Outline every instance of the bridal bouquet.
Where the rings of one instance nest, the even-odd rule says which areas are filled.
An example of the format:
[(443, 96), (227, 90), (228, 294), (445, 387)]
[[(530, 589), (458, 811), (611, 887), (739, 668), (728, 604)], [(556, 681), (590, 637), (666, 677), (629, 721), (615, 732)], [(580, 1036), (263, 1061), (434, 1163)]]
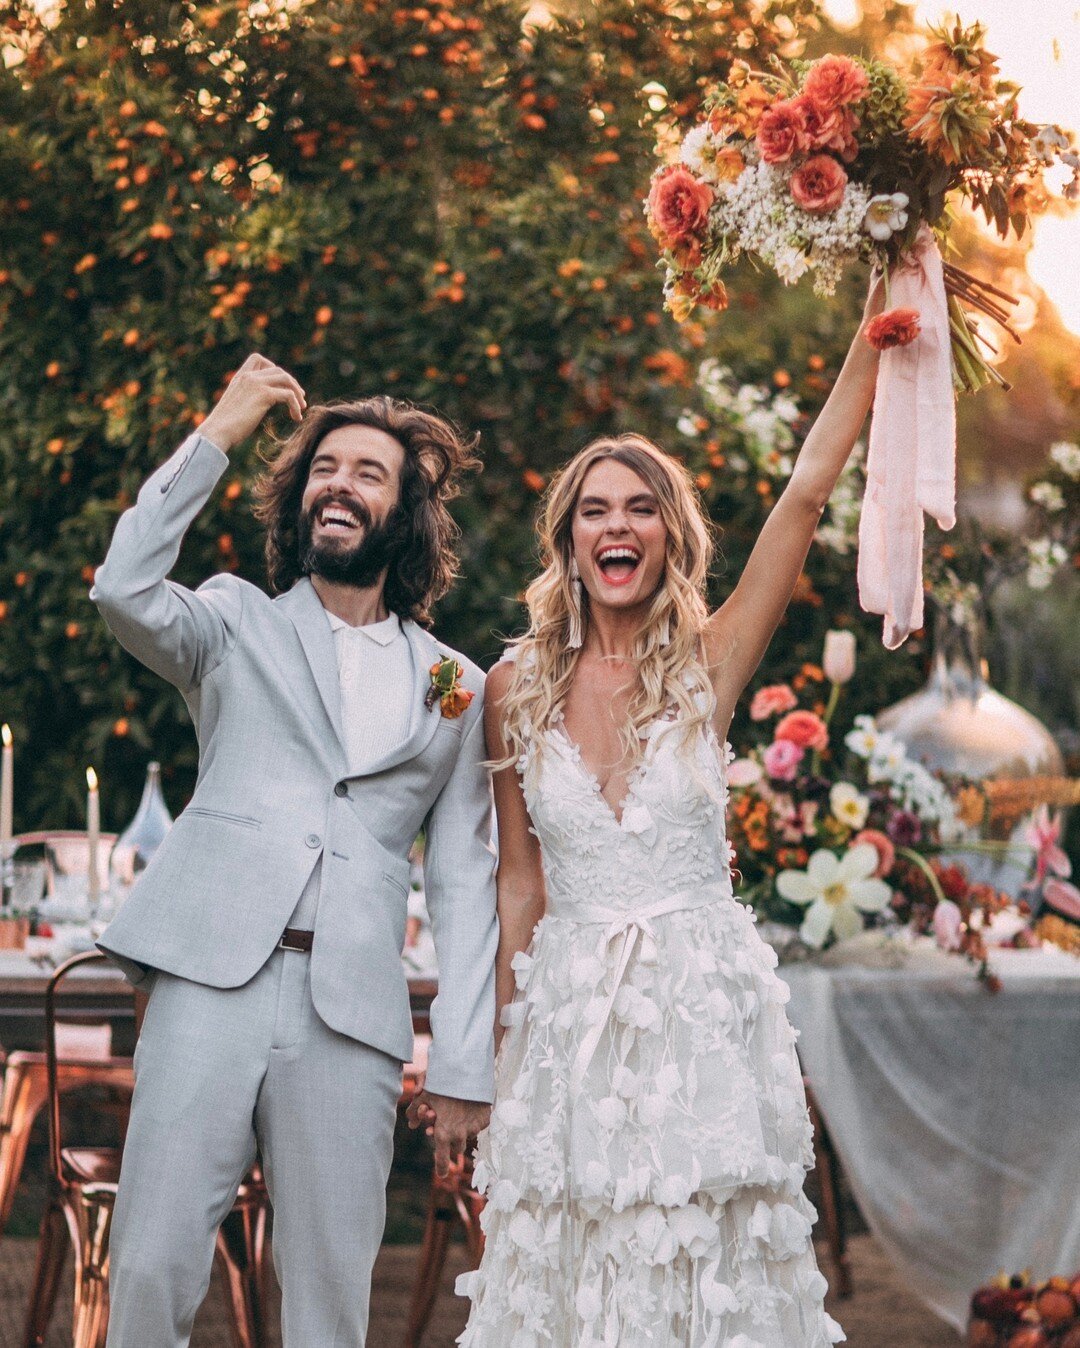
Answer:
[(955, 523), (955, 392), (1002, 380), (983, 355), (994, 350), (979, 317), (991, 317), (1008, 331), (1010, 295), (943, 260), (940, 250), (956, 205), (965, 199), (1003, 234), (1022, 231), (1049, 199), (1046, 171), (1060, 161), (1071, 173), (1065, 196), (1080, 196), (1080, 158), (1060, 128), (1027, 123), (1018, 113), (1018, 88), (998, 78), (996, 59), (984, 49), (982, 25), (935, 29), (915, 71), (903, 73), (887, 63), (838, 55), (758, 72), (738, 61), (705, 102), (705, 117), (682, 138), (679, 160), (656, 171), (645, 207), (650, 227), (661, 248), (667, 306), (680, 321), (698, 306), (726, 308), (725, 266), (743, 253), (768, 264), (788, 284), (810, 272), (819, 294), (830, 295), (847, 266), (870, 263), (884, 288), (885, 309), (866, 325), (865, 338), (881, 352), (867, 466), (867, 486), (860, 519), (858, 586), (863, 609), (885, 615), (884, 645), (894, 649), (923, 624), (923, 512), (947, 530)]
[[(998, 78), (996, 58), (984, 49), (982, 24), (933, 29), (916, 71), (903, 72), (886, 63), (837, 55), (757, 72), (739, 61), (705, 103), (705, 116), (682, 139), (679, 160), (656, 171), (646, 205), (648, 224), (662, 251), (667, 306), (680, 322), (698, 305), (723, 310), (728, 301), (721, 273), (743, 252), (762, 260), (790, 285), (809, 273), (818, 295), (831, 296), (845, 268), (857, 262), (874, 264), (885, 278), (911, 258), (927, 225), (944, 239), (954, 206), (963, 198), (983, 212), (1002, 237), (1023, 234), (1031, 218), (1050, 203), (1045, 171), (1061, 160), (1072, 173), (1063, 195), (1072, 200), (1080, 193), (1080, 161), (1067, 134), (1055, 126), (1037, 126), (1019, 117), (1017, 87)], [(1001, 377), (983, 358), (979, 344), (990, 345), (969, 310), (981, 311), (1007, 327), (1009, 295), (945, 263), (955, 386), (970, 391)], [(894, 307), (871, 323), (867, 336), (880, 349), (911, 343), (920, 329), (919, 312)]]

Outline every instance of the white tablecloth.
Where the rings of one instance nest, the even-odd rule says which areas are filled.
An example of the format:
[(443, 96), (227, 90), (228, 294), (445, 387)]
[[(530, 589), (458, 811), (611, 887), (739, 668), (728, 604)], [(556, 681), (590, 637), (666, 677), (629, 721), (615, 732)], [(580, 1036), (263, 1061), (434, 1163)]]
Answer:
[(786, 966), (780, 971), (791, 988), (790, 1016), (800, 1035), (800, 1057), (862, 1213), (875, 1236), (913, 1292), (958, 1329), (966, 1324), (971, 1293), (1002, 1268), (1012, 1273), (1030, 1267), (1036, 1278), (1074, 1274), (1080, 1265), (1080, 960), (1051, 949), (996, 952), (992, 961), (1005, 986), (994, 996), (975, 980), (972, 966), (955, 956), (923, 952), (905, 968)]

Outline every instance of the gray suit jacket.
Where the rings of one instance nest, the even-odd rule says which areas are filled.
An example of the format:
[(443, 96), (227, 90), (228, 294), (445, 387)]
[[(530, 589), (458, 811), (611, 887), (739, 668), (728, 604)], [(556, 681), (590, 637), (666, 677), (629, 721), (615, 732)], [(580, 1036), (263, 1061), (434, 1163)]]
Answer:
[[(201, 751), (194, 795), (100, 942), (136, 980), (150, 967), (216, 987), (239, 987), (269, 958), (318, 859), (323, 861), (311, 975), (314, 1005), (331, 1028), (407, 1061), (413, 1049), (409, 997), (401, 962), (409, 884), (408, 849), (421, 828), (426, 829), (425, 885), (439, 965), (440, 989), (431, 1012), (430, 1090), (462, 1098), (490, 1101), (493, 1089), (494, 958), (497, 942), (490, 774), (483, 765), (482, 671), (409, 620), (403, 623), (417, 670), (411, 727), (403, 743), (360, 772), (345, 760), (335, 642), (320, 599), (307, 578), (275, 600), (233, 575), (217, 575), (193, 592), (167, 579), (186, 531), (229, 463), (218, 447), (196, 433), (149, 479), (119, 523), (90, 595), (125, 649), (179, 688), (192, 715)], [(424, 705), (429, 669), (440, 653), (455, 655), (464, 670), (463, 686), (477, 694), (462, 717), (451, 720)]]

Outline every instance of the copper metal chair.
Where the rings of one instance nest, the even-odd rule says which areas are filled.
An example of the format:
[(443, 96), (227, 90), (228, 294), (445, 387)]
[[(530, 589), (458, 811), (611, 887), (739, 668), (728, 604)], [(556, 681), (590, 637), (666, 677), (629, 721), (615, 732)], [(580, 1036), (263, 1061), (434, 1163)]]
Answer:
[[(440, 1178), (433, 1172), (424, 1234), (413, 1289), (405, 1338), (405, 1348), (418, 1348), (431, 1316), (439, 1291), (448, 1248), (454, 1225), (459, 1224), (464, 1231), (470, 1260), (474, 1266), (478, 1265), (483, 1251), (483, 1235), (479, 1220), (485, 1202), (472, 1186), (473, 1161), (467, 1154), (460, 1164), (452, 1165), (448, 1177)], [(405, 1067), (402, 1102), (407, 1105), (416, 1094), (426, 1063), (427, 1047), (430, 1041), (426, 1036), (418, 1036), (413, 1061)]]
[[(122, 1156), (118, 1148), (64, 1146), (61, 1135), (60, 1072), (56, 1043), (57, 987), (73, 969), (106, 958), (94, 950), (73, 957), (56, 969), (47, 986), (45, 998), (49, 1141), (49, 1187), (26, 1323), (25, 1348), (39, 1348), (45, 1342), (69, 1242), (75, 1252), (75, 1288), (72, 1348), (103, 1348), (108, 1320), (108, 1239)], [(217, 1242), (217, 1255), (226, 1275), (235, 1348), (261, 1348), (264, 1342), (266, 1191), (258, 1171), (246, 1179)]]
[(848, 1299), (853, 1293), (853, 1284), (840, 1188), (841, 1165), (833, 1144), (808, 1081), (804, 1078), (807, 1105), (813, 1129), (813, 1144), (815, 1167), (820, 1193), (821, 1216), (824, 1223), (826, 1241), (835, 1272), (834, 1289), (839, 1299)]

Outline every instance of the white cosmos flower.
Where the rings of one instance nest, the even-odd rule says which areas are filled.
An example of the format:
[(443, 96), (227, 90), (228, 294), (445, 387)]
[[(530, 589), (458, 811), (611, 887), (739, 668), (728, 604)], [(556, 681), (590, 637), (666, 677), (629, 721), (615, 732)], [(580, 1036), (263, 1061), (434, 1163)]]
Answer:
[(854, 830), (860, 829), (865, 825), (870, 803), (869, 798), (859, 792), (853, 784), (846, 782), (838, 782), (832, 787), (829, 798), (831, 811), (837, 820)]
[(863, 222), (864, 229), (878, 242), (885, 242), (896, 232), (906, 226), (908, 218), (907, 207), (910, 199), (902, 191), (890, 194), (879, 194), (871, 198), (867, 207)]
[(776, 880), (777, 889), (783, 898), (807, 909), (799, 934), (806, 943), (816, 948), (822, 947), (831, 931), (842, 939), (856, 935), (864, 926), (861, 912), (878, 912), (888, 904), (891, 896), (890, 886), (873, 876), (878, 864), (878, 853), (870, 843), (862, 843), (850, 848), (841, 859), (825, 848), (812, 853), (806, 872), (787, 870), (780, 873)]

